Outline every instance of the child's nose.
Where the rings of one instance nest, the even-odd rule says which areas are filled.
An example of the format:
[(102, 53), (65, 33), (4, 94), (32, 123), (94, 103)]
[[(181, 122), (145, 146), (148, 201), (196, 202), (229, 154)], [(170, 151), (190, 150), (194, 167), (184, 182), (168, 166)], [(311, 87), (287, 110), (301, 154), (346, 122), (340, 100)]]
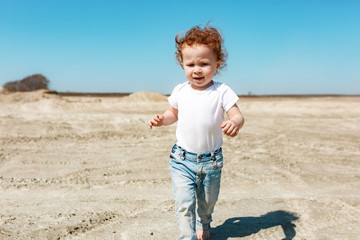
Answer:
[(196, 66), (194, 69), (194, 73), (200, 73), (202, 71), (200, 67)]

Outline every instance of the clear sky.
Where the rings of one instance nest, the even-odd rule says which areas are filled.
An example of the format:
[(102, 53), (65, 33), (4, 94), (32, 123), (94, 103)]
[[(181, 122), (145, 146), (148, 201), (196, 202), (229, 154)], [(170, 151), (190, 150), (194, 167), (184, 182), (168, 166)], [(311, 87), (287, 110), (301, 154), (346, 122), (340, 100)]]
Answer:
[(177, 65), (174, 55), (175, 47), (174, 36), (181, 31), (185, 31), (195, 25), (203, 25), (210, 21), (210, 25), (218, 28), (224, 36), (228, 57), (227, 67), (213, 80), (227, 83), (237, 94), (329, 94), (360, 94), (360, 0), (354, 0), (277, 0), (243, 0), (225, 1), (175, 0), (119, 1), (63, 0), (0, 0), (0, 85), (40, 72), (50, 80), (50, 88), (59, 91), (94, 92), (133, 92), (146, 90), (151, 92), (170, 93), (175, 85), (186, 80), (183, 70)]

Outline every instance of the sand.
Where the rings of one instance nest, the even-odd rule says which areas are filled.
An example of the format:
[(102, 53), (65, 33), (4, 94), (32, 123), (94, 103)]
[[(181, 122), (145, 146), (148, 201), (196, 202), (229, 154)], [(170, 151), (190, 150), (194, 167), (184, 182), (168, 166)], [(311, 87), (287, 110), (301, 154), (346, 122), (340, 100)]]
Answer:
[[(165, 110), (168, 105), (164, 96), (143, 92), (120, 98), (112, 97), (62, 97), (37, 91), (28, 93), (0, 93), (0, 239), (176, 239), (178, 232), (175, 218), (168, 161), (169, 152), (174, 142), (176, 125), (151, 130), (147, 128), (146, 123), (150, 117)], [(215, 239), (360, 239), (360, 97), (265, 98), (241, 98), (238, 103), (246, 119), (245, 126), (236, 138), (224, 137), (224, 164), (220, 197), (213, 216), (212, 232)]]

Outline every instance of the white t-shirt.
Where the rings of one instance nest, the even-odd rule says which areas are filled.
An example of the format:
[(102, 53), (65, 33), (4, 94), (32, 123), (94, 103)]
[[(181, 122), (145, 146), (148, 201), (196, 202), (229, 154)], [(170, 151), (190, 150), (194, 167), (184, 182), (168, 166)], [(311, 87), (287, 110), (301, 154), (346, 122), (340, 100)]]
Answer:
[(224, 119), (224, 112), (227, 112), (239, 99), (232, 89), (225, 84), (217, 82), (205, 90), (195, 90), (190, 86), (189, 81), (176, 86), (168, 99), (171, 106), (178, 110), (178, 123), (176, 133), (176, 143), (187, 151), (198, 154), (216, 150), (216, 149), (220, 148), (223, 142), (221, 125)]

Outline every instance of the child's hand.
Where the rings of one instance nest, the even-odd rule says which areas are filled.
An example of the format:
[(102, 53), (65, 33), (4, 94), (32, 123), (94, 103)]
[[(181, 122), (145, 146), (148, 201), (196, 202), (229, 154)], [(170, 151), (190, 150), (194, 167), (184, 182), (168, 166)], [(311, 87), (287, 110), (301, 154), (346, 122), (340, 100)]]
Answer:
[(165, 117), (163, 116), (165, 115), (155, 115), (148, 123), (149, 128), (152, 129), (153, 125), (154, 126), (158, 127), (163, 125)]
[(228, 120), (224, 122), (223, 123), (221, 126), (223, 133), (231, 137), (235, 137), (238, 133), (240, 129), (240, 127), (235, 123), (236, 122), (232, 120)]

